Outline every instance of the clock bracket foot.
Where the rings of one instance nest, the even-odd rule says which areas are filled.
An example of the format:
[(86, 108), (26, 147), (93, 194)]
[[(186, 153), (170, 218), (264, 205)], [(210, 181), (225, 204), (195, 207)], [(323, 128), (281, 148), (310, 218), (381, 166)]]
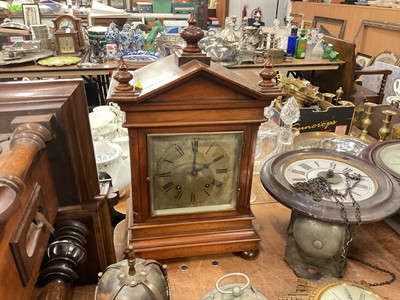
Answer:
[(257, 258), (259, 254), (259, 250), (257, 249), (255, 250), (248, 250), (240, 252), (235, 252), (234, 255), (236, 255), (244, 259), (249, 260), (253, 260)]

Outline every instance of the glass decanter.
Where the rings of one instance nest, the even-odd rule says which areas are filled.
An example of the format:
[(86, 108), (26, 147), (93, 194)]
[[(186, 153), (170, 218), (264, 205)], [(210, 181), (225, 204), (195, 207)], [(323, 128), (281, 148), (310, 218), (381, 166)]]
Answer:
[(253, 174), (258, 175), (259, 174), (261, 167), (263, 161), (266, 156), (275, 149), (278, 134), (279, 126), (271, 119), (274, 113), (273, 109), (275, 100), (271, 102), (270, 106), (264, 108), (264, 116), (269, 120), (261, 124), (258, 133), (256, 146), (254, 166)]
[(225, 28), (221, 31), (221, 35), (220, 35), (223, 40), (229, 43), (237, 43), (239, 40), (239, 36), (238, 36), (236, 31), (235, 28), (236, 17), (226, 17), (225, 20)]
[(316, 29), (311, 30), (310, 32), (309, 28), (307, 34), (308, 39), (307, 43), (306, 56), (307, 59), (311, 59), (313, 50), (316, 45), (317, 41), (317, 38), (318, 30)]
[(300, 133), (297, 129), (292, 127), (294, 123), (298, 121), (300, 117), (300, 111), (296, 100), (294, 97), (290, 97), (285, 103), (281, 111), (280, 118), (283, 122), (283, 126), (279, 127), (276, 145), (275, 149), (266, 156), (263, 161), (262, 165), (270, 158), (278, 154), (284, 153), (293, 150), (293, 146), (294, 138)]
[(321, 60), (323, 56), (324, 51), (323, 44), (323, 35), (322, 33), (318, 33), (316, 37), (316, 41), (315, 45), (312, 50), (310, 59), (316, 61)]

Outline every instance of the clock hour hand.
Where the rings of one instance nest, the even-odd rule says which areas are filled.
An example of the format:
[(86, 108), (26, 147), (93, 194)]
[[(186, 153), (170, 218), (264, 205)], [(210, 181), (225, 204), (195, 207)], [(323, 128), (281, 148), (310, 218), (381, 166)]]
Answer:
[(197, 174), (198, 170), (196, 170), (196, 164), (198, 149), (198, 142), (199, 141), (196, 140), (192, 141), (192, 145), (193, 157), (192, 170), (191, 175), (194, 176)]

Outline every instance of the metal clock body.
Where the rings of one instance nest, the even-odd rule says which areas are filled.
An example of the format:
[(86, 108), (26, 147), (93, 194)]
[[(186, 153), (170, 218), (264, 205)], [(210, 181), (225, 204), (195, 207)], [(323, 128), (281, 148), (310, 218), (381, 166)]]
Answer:
[[(337, 277), (341, 276), (345, 262), (348, 246), (356, 228), (361, 222), (372, 222), (381, 220), (397, 211), (400, 205), (398, 184), (382, 170), (375, 165), (353, 155), (325, 149), (307, 149), (287, 152), (273, 157), (263, 166), (261, 173), (262, 184), (271, 195), (284, 205), (292, 209), (292, 214), (288, 229), (288, 241), (285, 253), (285, 259), (296, 273), (302, 277), (316, 279), (328, 274)], [(328, 182), (330, 187), (338, 196), (329, 197), (317, 194), (322, 189), (314, 179), (323, 176)], [(310, 188), (310, 193), (301, 192), (294, 187), (304, 183)], [(309, 269), (315, 270), (310, 274)]]
[(239, 169), (241, 157), (243, 140), (243, 132), (233, 132), (173, 134), (148, 134), (148, 147), (150, 186), (150, 194), (151, 212), (153, 216), (203, 212), (235, 210), (239, 192)]

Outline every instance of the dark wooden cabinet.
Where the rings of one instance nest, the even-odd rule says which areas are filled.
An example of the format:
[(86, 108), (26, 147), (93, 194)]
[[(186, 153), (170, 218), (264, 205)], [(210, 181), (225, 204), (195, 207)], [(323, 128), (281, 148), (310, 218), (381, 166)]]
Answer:
[[(0, 133), (10, 133), (14, 131), (16, 123), (35, 123), (41, 121), (41, 116), (49, 116), (47, 124), (52, 133), (52, 137), (39, 143), (40, 139), (34, 137), (29, 140), (27, 135), (36, 131), (29, 125), (20, 140), (27, 143), (16, 150), (3, 152), (0, 157), (0, 253), (3, 261), (0, 265), (0, 275), (3, 280), (0, 290), (0, 299), (30, 299), (37, 279), (38, 273), (50, 236), (50, 229), (44, 225), (41, 230), (37, 230), (37, 212), (43, 215), (50, 224), (55, 226), (60, 222), (66, 220), (79, 220), (89, 228), (89, 233), (85, 247), (89, 258), (78, 271), (79, 279), (75, 283), (93, 284), (97, 282), (97, 274), (102, 271), (110, 264), (115, 262), (115, 257), (108, 203), (105, 196), (99, 196), (99, 186), (89, 121), (83, 80), (69, 80), (14, 82), (0, 83), (1, 96), (0, 103)], [(12, 198), (18, 205), (9, 209), (3, 205)], [(43, 144), (39, 150), (28, 150), (37, 144)], [(39, 131), (38, 138), (43, 135)], [(21, 169), (20, 165), (28, 166)]]

